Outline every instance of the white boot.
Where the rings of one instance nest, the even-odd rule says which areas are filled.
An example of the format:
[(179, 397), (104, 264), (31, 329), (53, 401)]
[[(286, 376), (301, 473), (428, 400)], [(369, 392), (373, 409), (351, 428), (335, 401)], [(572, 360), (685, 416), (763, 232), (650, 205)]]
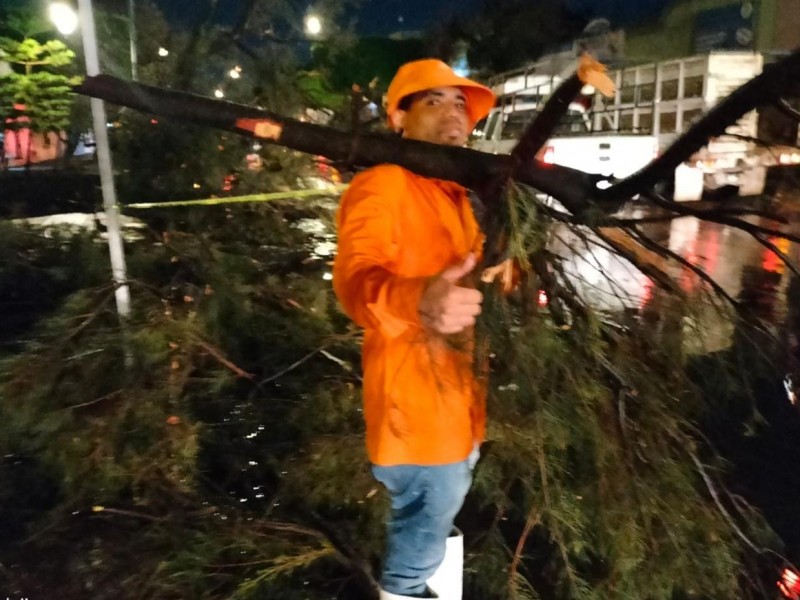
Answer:
[(464, 556), (463, 539), (463, 533), (459, 530), (454, 528), (447, 540), (444, 560), (432, 577), (426, 583), (438, 596), (440, 600), (462, 600), (463, 580), (463, 560)]

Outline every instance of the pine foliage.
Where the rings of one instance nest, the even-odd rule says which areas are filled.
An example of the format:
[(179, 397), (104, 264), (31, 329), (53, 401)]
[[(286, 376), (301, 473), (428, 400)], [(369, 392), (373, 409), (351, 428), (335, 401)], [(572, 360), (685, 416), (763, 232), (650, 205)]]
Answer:
[[(289, 205), (153, 214), (150, 237), (129, 247), (135, 316), (120, 330), (107, 280), (105, 248), (94, 238), (37, 237), (34, 232), (13, 232), (2, 252), (17, 259), (16, 273), (27, 273), (45, 255), (52, 274), (62, 277), (57, 308), (42, 305), (39, 322), (0, 364), (0, 446), (5, 487), (0, 497), (6, 541), (3, 574), (14, 591), (72, 598), (369, 598), (381, 554), (387, 499), (366, 465), (360, 398), (358, 332), (338, 309), (325, 274), (330, 267), (316, 251), (330, 241), (330, 204)], [(763, 521), (724, 492), (723, 465), (698, 429), (706, 403), (686, 373), (690, 358), (681, 342), (637, 319), (618, 326), (585, 304), (562, 273), (560, 260), (545, 249), (553, 230), (534, 197), (515, 189), (510, 197), (511, 252), (530, 268), (516, 293), (506, 297), (489, 288), (478, 347), (490, 354), (490, 431), (473, 489), (458, 523), (466, 532), (465, 599), (759, 597), (749, 579), (760, 549), (778, 546)], [(78, 251), (84, 279), (71, 280)], [(548, 294), (548, 307), (537, 306), (540, 288)]]
[(7, 62), (19, 70), (0, 76), (0, 118), (11, 123), (12, 128), (28, 128), (37, 133), (58, 132), (68, 127), (73, 102), (70, 85), (77, 83), (75, 79), (61, 73), (61, 69), (70, 65), (75, 55), (64, 43), (58, 40), (49, 40), (43, 43), (29, 37), (20, 41), (9, 38), (0, 38), (0, 53)]
[[(491, 349), (490, 448), (477, 473), (474, 495), (495, 531), (480, 530), (484, 541), (472, 557), (472, 568), (476, 573), (498, 572), (499, 561), (508, 577), (489, 586), (501, 598), (501, 585), (511, 599), (536, 597), (529, 590), (546, 590), (548, 598), (686, 598), (759, 597), (761, 591), (746, 583), (755, 556), (777, 545), (765, 522), (749, 509), (731, 510), (721, 475), (724, 466), (707, 443), (697, 424), (704, 417), (705, 401), (686, 371), (691, 358), (679, 337), (684, 317), (694, 309), (689, 305), (666, 307), (660, 318), (673, 324), (661, 333), (640, 318), (623, 325), (589, 306), (579, 290), (575, 289), (558, 256), (551, 253), (554, 226), (536, 197), (525, 189), (515, 188), (509, 194), (510, 254), (529, 268), (517, 293), (506, 297), (489, 288), (482, 334), (489, 340), (478, 347)], [(536, 303), (543, 290), (550, 301), (546, 309)]]
[[(15, 534), (4, 541), (4, 553), (13, 553), (25, 567), (4, 573), (22, 591), (77, 597), (88, 594), (95, 598), (299, 598), (330, 597), (357, 575), (368, 578), (366, 558), (379, 553), (383, 501), (365, 463), (356, 372), (358, 338), (335, 307), (323, 261), (313, 255), (304, 233), (291, 224), (325, 215), (327, 209), (245, 209), (189, 218), (194, 223), (132, 248), (131, 263), (136, 313), (122, 331), (114, 314), (113, 290), (103, 284), (69, 293), (55, 312), (41, 320), (22, 351), (5, 357), (1, 370), (3, 471), (15, 489), (3, 490), (3, 522)], [(28, 553), (48, 557), (49, 572), (26, 578)], [(91, 261), (105, 265), (104, 247), (97, 243)]]

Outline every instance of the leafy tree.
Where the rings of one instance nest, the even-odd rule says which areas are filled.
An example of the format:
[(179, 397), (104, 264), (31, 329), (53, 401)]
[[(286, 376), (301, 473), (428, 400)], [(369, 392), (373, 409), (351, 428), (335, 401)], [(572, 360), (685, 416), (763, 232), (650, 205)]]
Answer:
[(58, 72), (71, 64), (75, 54), (60, 40), (51, 40), (41, 43), (35, 39), (27, 37), (20, 41), (9, 38), (0, 38), (0, 52), (5, 60), (16, 69), (10, 73), (0, 76), (0, 117), (5, 122), (10, 122), (12, 129), (28, 128), (34, 133), (59, 133), (68, 127), (73, 101), (70, 86), (78, 81)]
[[(139, 43), (139, 80), (144, 83), (189, 91), (208, 97), (219, 91), (227, 101), (267, 107), (283, 114), (302, 115), (306, 109), (319, 107), (305, 91), (305, 54), (311, 42), (302, 38), (304, 3), (289, 2), (266, 6), (256, 2), (243, 3), (237, 19), (225, 26), (218, 23), (218, 8), (214, 2), (199, 3), (197, 7), (199, 18), (190, 30), (181, 30), (167, 22), (161, 12), (151, 3), (137, 2), (137, 27)], [(115, 124), (112, 134), (122, 202), (186, 198), (283, 189), (305, 185), (309, 177), (317, 176), (316, 165), (312, 157), (265, 145), (255, 145), (240, 138), (176, 122), (109, 107), (111, 118)], [(328, 39), (335, 40), (340, 35), (333, 25), (341, 7), (336, 1), (316, 7), (325, 20)], [(103, 35), (107, 48), (102, 53), (118, 57), (117, 63), (125, 63), (123, 53), (115, 45), (119, 36)], [(107, 23), (111, 34), (118, 21), (108, 16), (102, 22)], [(238, 78), (231, 78), (230, 71), (239, 66)], [(158, 54), (161, 46), (169, 51), (168, 57)]]
[(314, 47), (314, 66), (324, 75), (324, 79), (330, 89), (345, 98), (349, 97), (353, 84), (364, 90), (375, 90), (372, 95), (380, 101), (380, 94), (385, 91), (393, 75), (402, 64), (409, 61), (426, 57), (423, 39), (396, 39), (366, 36), (351, 40), (347, 43), (335, 45), (330, 43), (319, 44)]

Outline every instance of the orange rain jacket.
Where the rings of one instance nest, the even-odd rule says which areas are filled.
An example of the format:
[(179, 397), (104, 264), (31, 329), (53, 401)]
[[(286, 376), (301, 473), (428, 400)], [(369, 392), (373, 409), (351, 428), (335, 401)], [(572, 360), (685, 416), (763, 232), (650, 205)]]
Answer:
[(429, 465), (449, 464), (466, 459), (475, 444), (483, 441), (485, 429), (485, 390), (473, 373), (471, 342), (458, 347), (443, 336), (423, 327), (416, 309), (427, 279), (465, 259), (469, 252), (481, 253), (482, 237), (465, 189), (455, 183), (422, 177), (395, 165), (380, 165), (357, 175), (342, 199), (338, 214), (338, 252), (334, 265), (334, 288), (342, 306), (353, 320), (365, 329), (362, 359), (364, 377), (363, 390), (367, 449), (370, 461), (383, 466), (402, 464)]

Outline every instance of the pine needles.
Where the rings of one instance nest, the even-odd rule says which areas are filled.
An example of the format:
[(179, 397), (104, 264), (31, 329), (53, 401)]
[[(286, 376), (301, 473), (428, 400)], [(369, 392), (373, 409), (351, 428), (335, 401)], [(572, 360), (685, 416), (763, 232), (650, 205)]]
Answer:
[[(493, 523), (504, 535), (484, 537), (481, 554), (498, 544), (508, 549), (508, 598), (529, 598), (531, 588), (555, 598), (609, 598), (744, 597), (745, 553), (752, 551), (736, 532), (768, 540), (770, 535), (763, 521), (751, 512), (722, 513), (712, 497), (713, 486), (699, 469), (698, 455), (716, 471), (720, 464), (694, 427), (704, 410), (703, 401), (686, 371), (687, 353), (679, 330), (658, 331), (639, 319), (618, 325), (620, 315), (606, 315), (590, 307), (556, 257), (548, 253), (547, 235), (553, 228), (540, 201), (525, 189), (513, 188), (509, 191), (510, 255), (529, 268), (518, 291), (507, 298), (489, 288), (481, 330), (488, 340), (477, 347), (491, 348), (490, 451), (478, 470), (475, 493), (502, 518)], [(659, 318), (681, 323), (681, 315), (664, 310)], [(550, 301), (546, 308), (535, 301), (543, 295)], [(672, 309), (691, 310), (674, 304)]]

